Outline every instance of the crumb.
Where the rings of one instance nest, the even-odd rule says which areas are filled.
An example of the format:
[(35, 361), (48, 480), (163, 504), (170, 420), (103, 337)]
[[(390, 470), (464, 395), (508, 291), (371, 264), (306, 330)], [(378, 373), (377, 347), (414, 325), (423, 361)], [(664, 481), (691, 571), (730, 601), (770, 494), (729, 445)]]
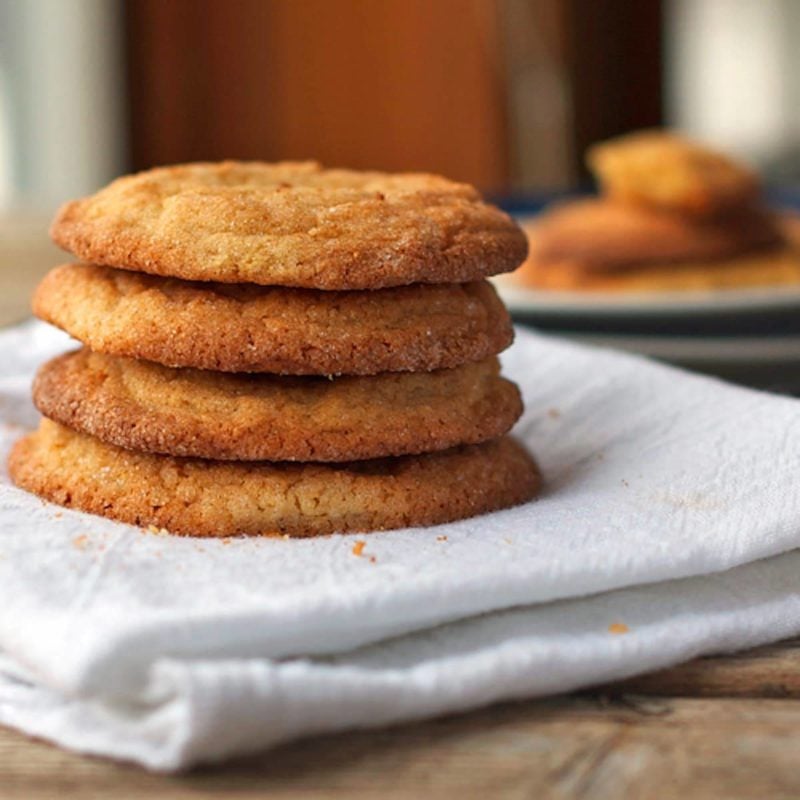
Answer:
[(377, 562), (377, 558), (373, 555), (374, 556), (370, 556), (369, 559), (370, 563), (374, 563), (373, 564)]
[(616, 634), (623, 634), (628, 633), (630, 629), (625, 623), (616, 622), (609, 625), (608, 628), (609, 633)]
[(507, 544), (511, 545), (513, 544), (513, 540), (507, 537), (506, 537), (502, 540)]
[(622, 478), (621, 482), (623, 486), (628, 487), (629, 487), (629, 484), (627, 480), (623, 479)]
[(448, 541), (448, 537), (445, 535), (440, 535), (436, 537), (436, 541), (443, 542)]
[(356, 556), (362, 556), (363, 552), (366, 542), (362, 540), (357, 540), (353, 546), (352, 550), (352, 554)]
[(170, 535), (168, 530), (164, 528), (158, 528), (154, 525), (151, 524), (147, 526), (146, 531), (154, 535), (161, 536), (166, 536)]
[(561, 412), (556, 408), (550, 408), (547, 412), (547, 416), (551, 419), (559, 419), (561, 416)]
[(55, 519), (59, 519), (63, 517), (63, 512), (58, 512), (56, 513), (55, 513), (53, 518)]
[(73, 538), (73, 545), (76, 549), (83, 550), (88, 546), (89, 539), (86, 534), (82, 534)]

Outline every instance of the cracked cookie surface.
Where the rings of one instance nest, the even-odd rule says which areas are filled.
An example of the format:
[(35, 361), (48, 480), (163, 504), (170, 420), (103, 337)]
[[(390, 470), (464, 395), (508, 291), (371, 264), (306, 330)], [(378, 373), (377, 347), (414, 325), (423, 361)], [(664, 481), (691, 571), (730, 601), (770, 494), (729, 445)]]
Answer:
[(443, 283), (471, 281), (516, 268), (526, 257), (526, 237), (510, 217), (484, 201), (473, 187), (424, 173), (394, 174), (323, 168), (313, 162), (219, 162), (164, 167), (120, 178), (94, 195), (64, 204), (50, 227), (54, 242), (88, 262), (185, 279), (340, 290), (373, 289), (417, 283)]

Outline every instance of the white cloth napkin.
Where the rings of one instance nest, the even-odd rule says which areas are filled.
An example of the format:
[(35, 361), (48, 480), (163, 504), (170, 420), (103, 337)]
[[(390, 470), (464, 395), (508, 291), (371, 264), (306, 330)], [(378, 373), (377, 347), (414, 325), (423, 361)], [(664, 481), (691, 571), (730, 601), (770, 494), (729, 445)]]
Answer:
[[(205, 541), (164, 536), (46, 504), (0, 480), (0, 721), (77, 750), (134, 760), (154, 769), (171, 770), (264, 747), (299, 735), (424, 717), (507, 698), (554, 693), (658, 668), (698, 654), (753, 645), (800, 632), (800, 554), (786, 552), (800, 545), (800, 402), (733, 387), (628, 356), (521, 332), (504, 359), (506, 370), (522, 387), (528, 408), (516, 431), (535, 452), (546, 474), (547, 492), (535, 503), (471, 520), (432, 528), (307, 540), (253, 539)], [(37, 322), (0, 334), (0, 458), (37, 417), (28, 398), (30, 377), (40, 361), (69, 346), (67, 338)], [(366, 541), (362, 556), (353, 555), (353, 543)]]

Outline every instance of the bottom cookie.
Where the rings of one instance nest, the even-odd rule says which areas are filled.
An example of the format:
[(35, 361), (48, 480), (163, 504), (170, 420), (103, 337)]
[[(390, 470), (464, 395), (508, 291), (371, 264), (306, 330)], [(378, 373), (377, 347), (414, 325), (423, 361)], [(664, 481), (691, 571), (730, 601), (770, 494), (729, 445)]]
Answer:
[(534, 498), (542, 481), (535, 462), (520, 444), (507, 436), (481, 445), (464, 446), (439, 453), (329, 465), (318, 464), (217, 462), (137, 453), (118, 448), (45, 419), (38, 430), (20, 440), (13, 449), (8, 464), (14, 484), (58, 504), (142, 526), (163, 528), (175, 534), (214, 537), (242, 535), (288, 535), (301, 537), (349, 531), (371, 531), (441, 524), (516, 505)]
[(800, 285), (800, 254), (796, 248), (785, 247), (777, 250), (745, 255), (713, 262), (679, 262), (667, 264), (632, 267), (622, 270), (602, 272), (585, 269), (579, 262), (540, 262), (530, 259), (514, 274), (513, 280), (516, 285), (557, 291), (606, 292), (650, 292), (699, 291), (792, 285)]

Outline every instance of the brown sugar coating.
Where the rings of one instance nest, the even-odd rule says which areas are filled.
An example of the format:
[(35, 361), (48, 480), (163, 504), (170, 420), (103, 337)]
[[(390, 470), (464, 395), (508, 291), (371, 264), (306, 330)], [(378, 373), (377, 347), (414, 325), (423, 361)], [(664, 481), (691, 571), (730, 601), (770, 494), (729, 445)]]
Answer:
[(473, 187), (428, 174), (392, 174), (322, 168), (314, 162), (228, 162), (167, 166), (118, 179), (94, 195), (64, 204), (50, 229), (54, 242), (86, 261), (154, 274), (193, 280), (289, 286), (333, 290), (375, 289), (418, 283), (467, 282), (516, 268), (526, 257), (526, 238), (510, 217), (484, 201)]
[(190, 369), (172, 369), (148, 362), (103, 355), (85, 349), (52, 359), (40, 368), (33, 387), (34, 403), (45, 416), (117, 446), (142, 451), (213, 459), (338, 462), (442, 450), (461, 444), (482, 442), (507, 432), (522, 413), (521, 399), (516, 385), (500, 377), (499, 363), (495, 357), (456, 368), (426, 373), (388, 373), (367, 377), (294, 377), (263, 375), (237, 375)]
[(611, 199), (625, 203), (646, 205), (693, 216), (708, 217), (727, 213), (731, 210), (753, 204), (760, 191), (759, 180), (751, 169), (726, 156), (676, 134), (660, 131), (641, 131), (594, 145), (587, 153), (587, 162), (597, 178), (602, 192)]
[(713, 261), (778, 246), (782, 241), (781, 233), (772, 216), (752, 211), (722, 219), (699, 221), (642, 207), (626, 205), (603, 199), (589, 199), (565, 203), (550, 210), (526, 227), (530, 242), (530, 260), (536, 262), (578, 262), (585, 271), (605, 272), (652, 264), (688, 261)]
[(394, 371), (425, 371), (456, 366), (496, 354), (512, 343), (513, 331), (508, 313), (489, 282), (405, 287), (376, 291), (334, 293), (290, 288), (194, 283), (89, 265), (77, 264), (60, 266), (48, 274), (34, 293), (33, 312), (98, 352), (145, 359), (174, 367), (192, 367), (230, 372), (268, 372), (299, 375), (370, 374)]
[(145, 527), (151, 525), (178, 534), (201, 536), (270, 535), (310, 536), (344, 531), (373, 531), (454, 521), (528, 501), (537, 493), (541, 478), (535, 463), (521, 446), (508, 437), (484, 443), (431, 454), (331, 465), (214, 462), (137, 453), (117, 448), (44, 419), (39, 430), (21, 439), (12, 450), (8, 468), (15, 484), (55, 503)]

